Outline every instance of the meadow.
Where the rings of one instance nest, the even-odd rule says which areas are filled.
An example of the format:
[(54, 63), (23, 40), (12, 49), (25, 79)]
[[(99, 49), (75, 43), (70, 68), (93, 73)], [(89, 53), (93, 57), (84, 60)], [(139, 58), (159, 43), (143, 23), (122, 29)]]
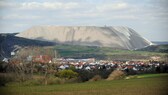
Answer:
[[(163, 58), (163, 57), (168, 54), (166, 53), (154, 51), (150, 52), (151, 51), (148, 51), (153, 49), (145, 50), (130, 50), (114, 49), (113, 47), (113, 49), (109, 47), (102, 47), (86, 46), (69, 45), (56, 45), (54, 48), (58, 53), (60, 56), (60, 57), (69, 58), (91, 58), (93, 57), (97, 59), (105, 59), (122, 60), (136, 60), (141, 59), (139, 60), (143, 59), (142, 60), (150, 59), (151, 56), (159, 56)], [(52, 48), (54, 47), (49, 47)]]
[(129, 79), (116, 80), (110, 81), (104, 80), (93, 82), (76, 83), (70, 84), (66, 84), (48, 85), (31, 86), (13, 85), (9, 85), (5, 87), (0, 87), (0, 94), (3, 95), (168, 95), (168, 84), (167, 82), (168, 78), (168, 74), (147, 74), (143, 75), (140, 75), (135, 78)]

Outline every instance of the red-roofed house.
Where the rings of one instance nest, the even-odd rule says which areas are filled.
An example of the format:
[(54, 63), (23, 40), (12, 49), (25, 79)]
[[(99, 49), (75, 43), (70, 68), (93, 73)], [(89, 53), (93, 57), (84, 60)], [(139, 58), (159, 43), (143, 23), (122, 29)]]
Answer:
[(33, 62), (42, 63), (50, 63), (52, 59), (52, 57), (47, 55), (37, 55), (39, 56), (34, 56), (33, 58)]

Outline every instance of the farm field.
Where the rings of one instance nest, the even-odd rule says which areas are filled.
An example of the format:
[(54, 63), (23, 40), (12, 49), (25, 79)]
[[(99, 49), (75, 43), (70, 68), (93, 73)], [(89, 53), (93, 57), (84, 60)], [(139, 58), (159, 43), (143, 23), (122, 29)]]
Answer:
[[(142, 59), (148, 59), (152, 56), (159, 56), (163, 58), (163, 57), (168, 54), (161, 52), (163, 53), (155, 51), (151, 52), (143, 50), (131, 50), (133, 51), (127, 50), (114, 49), (107, 47), (97, 47), (85, 46), (69, 45), (56, 45), (55, 47), (51, 47), (49, 48), (54, 48), (58, 53), (61, 56), (59, 57), (72, 58), (90, 58), (88, 57), (92, 58), (93, 57), (97, 59), (106, 59), (121, 60), (125, 60)], [(150, 50), (152, 50), (151, 48)]]
[(79, 83), (69, 84), (49, 85), (45, 86), (39, 85), (41, 86), (21, 86), (17, 85), (2, 87), (0, 87), (0, 94), (3, 95), (168, 95), (168, 86), (167, 82), (168, 78), (168, 74), (144, 74), (146, 75), (141, 75), (137, 78), (126, 80), (118, 80), (108, 81), (104, 80), (100, 81), (92, 82)]

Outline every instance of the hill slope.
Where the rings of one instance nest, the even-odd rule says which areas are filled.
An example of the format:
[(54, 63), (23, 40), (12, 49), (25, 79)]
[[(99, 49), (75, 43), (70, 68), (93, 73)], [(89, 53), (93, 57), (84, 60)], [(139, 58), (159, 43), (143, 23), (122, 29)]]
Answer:
[(108, 47), (100, 47), (88, 46), (66, 45), (57, 45), (53, 47), (45, 47), (47, 48), (51, 48), (55, 49), (58, 53), (60, 57), (67, 58), (95, 58), (99, 60), (124, 60), (122, 61), (127, 60), (146, 60), (150, 59), (151, 56), (158, 56), (162, 58), (162, 57), (165, 58), (163, 57), (167, 54), (166, 53), (154, 52), (150, 52), (143, 50), (144, 51), (136, 50), (132, 50), (134, 51), (127, 50), (115, 49)]
[(6, 57), (7, 57), (7, 58), (11, 56), (11, 54), (10, 56), (11, 52), (16, 50), (22, 47), (27, 46), (51, 46), (55, 45), (55, 43), (42, 41), (28, 39), (14, 36), (14, 34), (0, 34), (0, 59), (2, 59)]
[(168, 42), (166, 41), (153, 41), (151, 42), (157, 45), (168, 45)]
[(49, 41), (63, 44), (78, 45), (90, 46), (109, 47), (120, 49), (126, 49), (131, 50), (146, 47), (144, 46), (148, 46), (152, 44), (151, 42), (147, 40), (142, 37), (132, 29), (131, 28), (118, 26), (119, 27), (105, 27), (87, 26), (37, 26), (29, 29), (16, 35), (16, 36), (25, 38)]
[(168, 44), (166, 45), (167, 44), (162, 44), (160, 45), (153, 45), (140, 49), (137, 50), (142, 51), (146, 51), (155, 52), (168, 53)]

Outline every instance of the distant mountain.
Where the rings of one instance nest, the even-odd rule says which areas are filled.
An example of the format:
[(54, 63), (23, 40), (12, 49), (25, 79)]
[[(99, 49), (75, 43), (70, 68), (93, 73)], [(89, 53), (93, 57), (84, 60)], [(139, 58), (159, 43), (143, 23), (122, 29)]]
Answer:
[(110, 47), (120, 49), (125, 49), (132, 50), (136, 49), (143, 48), (152, 44), (151, 42), (142, 37), (132, 29), (127, 27), (118, 26), (114, 27), (106, 27), (88, 26), (37, 26), (29, 29), (16, 35), (17, 37), (21, 37), (31, 39), (45, 41), (49, 41), (63, 44), (76, 45), (92, 46), (105, 47)]
[(17, 34), (0, 34), (0, 59), (7, 58), (11, 56), (11, 52), (14, 51), (15, 51), (22, 47), (29, 46), (52, 46), (56, 44), (52, 42), (43, 41), (35, 40), (34, 40), (23, 38), (14, 36)]
[(140, 49), (137, 50), (144, 51), (156, 52), (167, 53), (168, 53), (168, 44), (163, 44), (159, 45), (153, 45)]
[(154, 41), (152, 41), (153, 45), (143, 48), (137, 50), (144, 51), (156, 52), (167, 53), (168, 53), (168, 42)]
[(157, 45), (168, 45), (168, 42), (166, 41), (153, 41), (151, 42)]

